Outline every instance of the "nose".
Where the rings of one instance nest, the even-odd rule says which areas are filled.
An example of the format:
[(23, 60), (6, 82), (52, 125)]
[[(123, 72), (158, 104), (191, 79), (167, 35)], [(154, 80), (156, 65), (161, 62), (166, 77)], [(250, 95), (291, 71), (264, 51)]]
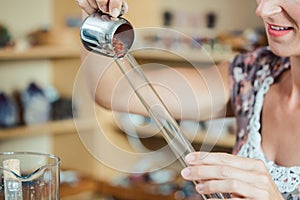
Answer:
[(264, 18), (272, 16), (277, 14), (281, 12), (282, 11), (282, 7), (280, 5), (280, 0), (259, 0), (258, 3), (258, 5), (256, 11), (257, 16)]

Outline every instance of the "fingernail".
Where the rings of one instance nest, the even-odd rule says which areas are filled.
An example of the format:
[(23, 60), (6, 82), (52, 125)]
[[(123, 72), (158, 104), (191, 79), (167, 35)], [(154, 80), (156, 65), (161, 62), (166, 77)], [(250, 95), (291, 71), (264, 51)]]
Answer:
[(107, 6), (101, 6), (100, 9), (101, 11), (106, 12), (107, 10)]
[(190, 154), (186, 156), (186, 161), (191, 162), (196, 160), (196, 159), (195, 155), (191, 154)]
[(191, 173), (190, 169), (189, 168), (185, 168), (181, 171), (181, 175), (184, 177), (188, 177)]
[(120, 13), (119, 9), (115, 8), (113, 8), (111, 12), (111, 15), (114, 17), (118, 17)]
[(200, 183), (196, 185), (196, 190), (198, 191), (202, 191), (204, 186), (202, 185), (204, 184)]

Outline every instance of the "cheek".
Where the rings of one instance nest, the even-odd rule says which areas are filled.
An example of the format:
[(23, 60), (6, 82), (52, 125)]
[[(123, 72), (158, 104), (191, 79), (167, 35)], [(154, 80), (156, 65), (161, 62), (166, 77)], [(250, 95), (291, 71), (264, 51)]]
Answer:
[(287, 13), (289, 15), (294, 19), (299, 19), (300, 15), (300, 0), (285, 0), (283, 6), (284, 6)]
[(297, 3), (292, 4), (285, 8), (285, 10), (288, 10), (287, 14), (288, 14), (290, 18), (292, 18), (295, 22), (299, 24), (300, 20), (300, 0), (296, 0), (299, 2)]
[(286, 2), (294, 4), (296, 4), (300, 5), (300, 0), (286, 0)]

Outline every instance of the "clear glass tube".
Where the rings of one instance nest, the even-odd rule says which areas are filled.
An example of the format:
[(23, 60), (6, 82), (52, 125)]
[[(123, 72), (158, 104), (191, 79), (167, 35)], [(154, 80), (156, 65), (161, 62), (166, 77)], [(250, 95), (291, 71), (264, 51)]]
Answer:
[[(185, 161), (185, 157), (187, 154), (195, 151), (189, 140), (185, 138), (177, 122), (171, 115), (167, 107), (162, 100), (139, 66), (139, 65), (133, 56), (129, 52), (122, 58), (115, 58), (115, 61), (119, 68), (122, 72), (138, 98), (146, 110), (151, 118), (156, 124), (161, 131), (164, 138), (176, 156), (180, 161), (185, 168), (189, 164)], [(204, 200), (212, 198), (225, 199), (231, 196), (228, 194), (224, 194), (218, 193), (207, 195), (201, 194), (201, 198)], [(145, 99), (143, 95), (146, 91), (147, 95), (147, 99)], [(158, 104), (160, 109), (156, 109)], [(194, 185), (198, 184), (195, 180)]]

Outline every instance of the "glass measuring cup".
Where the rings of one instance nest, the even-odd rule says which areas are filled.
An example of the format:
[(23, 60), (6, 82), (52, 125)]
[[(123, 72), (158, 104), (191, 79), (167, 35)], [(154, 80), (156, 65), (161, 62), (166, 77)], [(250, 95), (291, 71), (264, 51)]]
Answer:
[(59, 185), (60, 181), (59, 177), (60, 167), (60, 159), (54, 155), (48, 154), (28, 152), (2, 152), (0, 155), (0, 199), (7, 200), (59, 200)]

